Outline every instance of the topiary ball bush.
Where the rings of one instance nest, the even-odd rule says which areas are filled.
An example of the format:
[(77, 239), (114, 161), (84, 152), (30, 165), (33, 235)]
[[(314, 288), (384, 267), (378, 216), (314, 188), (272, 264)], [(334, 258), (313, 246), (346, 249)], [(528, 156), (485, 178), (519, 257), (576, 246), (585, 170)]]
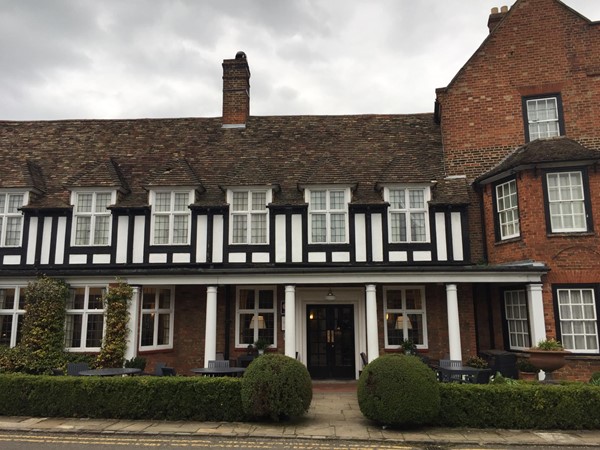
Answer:
[(246, 370), (242, 380), (241, 391), (242, 403), (245, 413), (253, 419), (278, 421), (285, 419), (299, 417), (308, 411), (312, 398), (312, 384), (310, 376), (305, 366), (295, 359), (279, 354), (265, 354), (255, 359)]
[(434, 372), (416, 356), (402, 355), (385, 355), (374, 360), (364, 368), (358, 382), (358, 401), (361, 412), (365, 417), (385, 425), (409, 428), (428, 424), (436, 419), (440, 411), (440, 395), (438, 383)]

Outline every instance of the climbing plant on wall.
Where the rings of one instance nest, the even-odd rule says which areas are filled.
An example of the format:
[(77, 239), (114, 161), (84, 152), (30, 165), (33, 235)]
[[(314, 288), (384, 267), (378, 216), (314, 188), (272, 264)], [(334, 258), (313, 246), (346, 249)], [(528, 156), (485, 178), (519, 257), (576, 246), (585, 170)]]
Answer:
[(128, 328), (129, 316), (128, 306), (133, 294), (133, 289), (126, 283), (119, 281), (118, 283), (110, 286), (104, 298), (105, 314), (106, 325), (101, 350), (96, 359), (96, 366), (101, 368), (106, 367), (123, 367), (128, 334), (129, 330)]

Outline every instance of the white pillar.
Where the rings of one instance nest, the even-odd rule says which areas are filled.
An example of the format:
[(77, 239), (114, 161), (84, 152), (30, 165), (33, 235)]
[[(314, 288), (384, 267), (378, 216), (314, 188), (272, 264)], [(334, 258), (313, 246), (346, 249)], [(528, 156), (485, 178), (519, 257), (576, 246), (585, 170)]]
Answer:
[(378, 327), (377, 314), (376, 291), (375, 285), (371, 284), (366, 285), (366, 313), (367, 335), (367, 351), (368, 361), (370, 362), (376, 359), (379, 355)]
[(205, 339), (205, 350), (204, 367), (208, 367), (208, 360), (216, 360), (216, 342), (217, 312), (217, 286), (208, 286), (207, 289), (206, 314)]
[(546, 339), (546, 335), (544, 315), (542, 288), (542, 284), (530, 284), (526, 286), (527, 296), (527, 304), (530, 317), (531, 342), (531, 346), (536, 346), (539, 341)]
[(446, 285), (447, 303), (448, 326), (449, 346), (449, 356), (451, 360), (462, 360), (462, 355), (459, 318), (459, 312), (457, 294), (457, 286), (453, 284)]
[(296, 310), (295, 299), (295, 286), (289, 285), (285, 287), (285, 331), (284, 335), (285, 343), (285, 355), (296, 359), (296, 323), (295, 314)]
[(139, 326), (139, 306), (141, 302), (140, 295), (140, 290), (138, 286), (132, 287), (133, 293), (128, 306), (129, 318), (125, 354), (124, 356), (127, 361), (137, 356), (137, 338)]

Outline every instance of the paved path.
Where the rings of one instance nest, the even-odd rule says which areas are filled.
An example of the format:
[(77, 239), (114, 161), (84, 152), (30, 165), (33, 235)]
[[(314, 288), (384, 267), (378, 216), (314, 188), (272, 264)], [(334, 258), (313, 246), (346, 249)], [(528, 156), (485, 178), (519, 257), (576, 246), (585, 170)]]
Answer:
[(295, 438), (348, 439), (369, 441), (392, 442), (419, 445), (445, 445), (459, 444), (490, 445), (589, 446), (600, 447), (600, 431), (553, 431), (460, 429), (450, 428), (425, 428), (420, 430), (403, 431), (384, 429), (363, 417), (359, 409), (355, 392), (347, 392), (352, 389), (340, 387), (316, 386), (311, 407), (307, 415), (293, 422), (267, 424), (216, 422), (103, 420), (93, 419), (8, 417), (0, 415), (0, 430), (91, 433), (126, 433), (135, 434), (215, 436), (242, 437), (249, 436), (262, 438), (275, 437)]

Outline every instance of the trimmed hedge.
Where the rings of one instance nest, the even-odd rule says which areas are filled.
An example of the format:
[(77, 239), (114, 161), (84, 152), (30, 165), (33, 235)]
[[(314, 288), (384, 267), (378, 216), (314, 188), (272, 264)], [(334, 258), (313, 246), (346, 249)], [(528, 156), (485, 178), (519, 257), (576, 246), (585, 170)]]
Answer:
[(37, 376), (18, 374), (2, 374), (0, 378), (0, 415), (56, 417), (75, 417), (129, 419), (188, 420), (207, 421), (245, 421), (241, 400), (241, 380), (236, 378), (180, 377), (121, 377), (101, 378), (97, 377)]
[(475, 385), (448, 383), (440, 383), (441, 409), (438, 419), (433, 425), (455, 427), (526, 429), (600, 429), (600, 387), (579, 383), (556, 385), (537, 383), (528, 383)]

